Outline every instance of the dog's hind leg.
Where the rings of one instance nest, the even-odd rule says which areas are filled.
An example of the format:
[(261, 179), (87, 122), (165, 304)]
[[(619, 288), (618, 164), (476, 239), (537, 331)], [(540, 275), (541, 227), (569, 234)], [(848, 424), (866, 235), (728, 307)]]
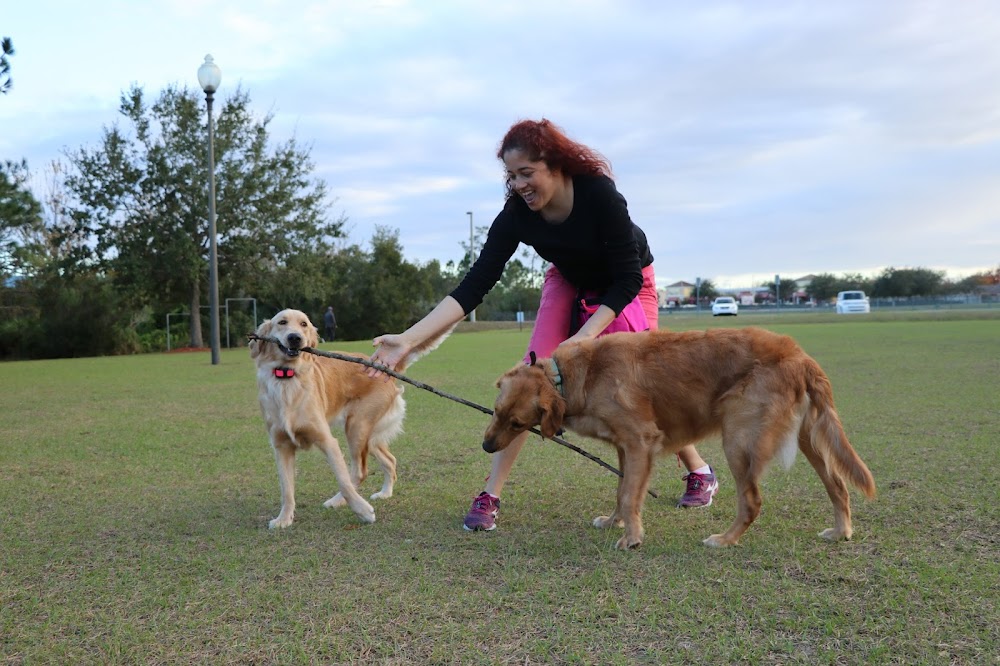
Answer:
[(786, 463), (793, 461), (796, 435), (800, 428), (805, 410), (792, 391), (776, 391), (774, 386), (789, 383), (773, 381), (773, 373), (762, 372), (740, 390), (725, 398), (723, 403), (722, 446), (735, 482), (737, 497), (737, 515), (733, 523), (725, 533), (712, 535), (703, 541), (706, 545), (719, 547), (737, 544), (739, 539), (760, 514), (762, 503), (759, 480), (769, 462), (780, 453)]
[(380, 490), (372, 495), (369, 499), (387, 499), (392, 496), (395, 482), (397, 477), (396, 466), (396, 459), (390, 452), (388, 446), (388, 442), (378, 441), (372, 441), (370, 449), (372, 453), (379, 462), (383, 472), (383, 484)]
[(378, 461), (383, 473), (383, 484), (379, 491), (371, 495), (370, 499), (387, 499), (392, 496), (395, 482), (397, 478), (397, 460), (389, 451), (390, 442), (401, 433), (406, 408), (401, 389), (392, 400), (387, 412), (378, 420), (369, 438), (369, 449)]
[(812, 444), (810, 431), (812, 424), (808, 419), (803, 425), (799, 435), (799, 448), (810, 463), (823, 483), (833, 505), (835, 525), (820, 532), (818, 536), (831, 541), (850, 540), (853, 532), (852, 527), (850, 503), (850, 497), (846, 482), (836, 471), (830, 469), (826, 461), (815, 449)]
[(735, 545), (746, 530), (756, 519), (759, 515), (762, 502), (755, 465), (752, 459), (741, 450), (732, 450), (729, 446), (725, 446), (725, 454), (734, 479), (737, 496), (737, 515), (729, 529), (725, 533), (712, 535), (702, 541), (707, 545), (717, 547)]
[[(340, 488), (338, 495), (342, 495), (345, 501), (359, 518), (366, 523), (375, 523), (375, 512), (369, 503), (361, 497), (352, 481), (348, 468), (336, 439), (332, 435), (328, 435), (317, 439), (316, 444), (325, 454)], [(323, 504), (330, 507), (336, 496)]]
[[(345, 420), (344, 426), (350, 457), (350, 476), (353, 487), (358, 490), (368, 474), (367, 465), (367, 459), (369, 447), (369, 439), (371, 432), (367, 419), (348, 416)], [(332, 507), (339, 507), (348, 503), (342, 490), (325, 502), (323, 506)]]
[(719, 547), (737, 544), (739, 539), (760, 514), (762, 500), (759, 485), (759, 478), (775, 447), (775, 442), (771, 441), (770, 433), (762, 426), (764, 413), (756, 414), (754, 410), (739, 409), (739, 414), (723, 418), (722, 446), (735, 483), (737, 498), (737, 514), (732, 524), (725, 533), (712, 535), (702, 541), (708, 546)]
[(294, 464), (295, 450), (293, 445), (289, 442), (285, 444), (275, 444), (273, 448), (275, 455), (282, 499), (282, 505), (278, 516), (269, 522), (269, 529), (284, 528), (292, 524), (294, 518), (295, 504), (295, 471)]

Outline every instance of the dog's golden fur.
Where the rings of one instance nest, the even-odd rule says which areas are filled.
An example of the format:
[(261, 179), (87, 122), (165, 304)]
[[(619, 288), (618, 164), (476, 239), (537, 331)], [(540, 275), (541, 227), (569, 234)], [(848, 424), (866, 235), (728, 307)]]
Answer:
[[(256, 364), (259, 402), (276, 459), (282, 498), (280, 514), (269, 522), (270, 528), (283, 528), (292, 524), (295, 510), (295, 479), (294, 458), (297, 451), (315, 446), (325, 454), (339, 486), (339, 492), (323, 504), (329, 508), (347, 504), (366, 524), (376, 521), (373, 508), (356, 489), (367, 476), (367, 458), (370, 451), (380, 463), (383, 473), (383, 486), (370, 499), (391, 498), (396, 478), (396, 460), (389, 450), (389, 442), (401, 432), (405, 411), (401, 386), (384, 378), (368, 378), (361, 365), (300, 352), (304, 348), (318, 345), (318, 332), (305, 313), (287, 308), (259, 325), (256, 336), (277, 338), (288, 352), (273, 343), (256, 340), (249, 342), (250, 353)], [(349, 473), (337, 439), (331, 434), (331, 425), (342, 425), (347, 438), (351, 461)], [(446, 333), (413, 353), (396, 369), (400, 371), (442, 341)], [(281, 374), (293, 373), (291, 377), (279, 378), (274, 372), (281, 368)]]
[(550, 359), (542, 359), (533, 365), (519, 364), (499, 378), (494, 416), (485, 431), (483, 447), (488, 453), (502, 450), (521, 432), (538, 424), (544, 436), (551, 437), (563, 426), (581, 435), (598, 438), (615, 445), (623, 475), (619, 482), (614, 513), (594, 519), (595, 527), (625, 526), (625, 533), (615, 546), (622, 549), (640, 546), (644, 533), (640, 516), (656, 454), (672, 452), (721, 431), (723, 449), (735, 482), (738, 509), (736, 519), (725, 533), (708, 536), (704, 543), (713, 546), (733, 545), (761, 512), (759, 479), (767, 463), (779, 454), (789, 467), (797, 445), (819, 475), (834, 506), (834, 525), (819, 534), (829, 540), (850, 539), (852, 531), (848, 481), (869, 497), (875, 497), (875, 480), (846, 437), (834, 405), (831, 384), (822, 369), (792, 338), (753, 328), (677, 333), (666, 331), (612, 334), (586, 342), (558, 347)]

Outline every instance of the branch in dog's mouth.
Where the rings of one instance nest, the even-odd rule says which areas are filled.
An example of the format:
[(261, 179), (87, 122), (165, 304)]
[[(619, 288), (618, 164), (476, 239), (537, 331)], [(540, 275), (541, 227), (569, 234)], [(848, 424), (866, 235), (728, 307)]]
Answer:
[(290, 348), (285, 346), (281, 343), (276, 340), (275, 341), (280, 350), (288, 357), (293, 358), (299, 356), (301, 352), (301, 348)]

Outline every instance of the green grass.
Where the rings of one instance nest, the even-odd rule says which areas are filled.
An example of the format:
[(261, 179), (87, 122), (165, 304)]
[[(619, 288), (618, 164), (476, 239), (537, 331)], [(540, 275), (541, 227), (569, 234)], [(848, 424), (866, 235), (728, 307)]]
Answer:
[[(224, 351), (221, 366), (210, 366), (208, 353), (0, 363), (0, 664), (68, 663), (605, 664), (1000, 664), (997, 443), (1000, 438), (1000, 313), (996, 312), (928, 312), (844, 318), (826, 314), (751, 315), (723, 321), (704, 316), (670, 315), (661, 320), (672, 328), (759, 325), (792, 335), (827, 369), (848, 435), (875, 475), (880, 495), (871, 502), (854, 493), (855, 540), (831, 545), (816, 537), (833, 513), (820, 483), (802, 456), (788, 473), (774, 467), (763, 479), (764, 513), (735, 549), (708, 550), (700, 540), (729, 526), (736, 500), (717, 440), (698, 447), (719, 472), (722, 488), (711, 509), (683, 511), (672, 507), (682, 488), (675, 460), (661, 460), (645, 512), (646, 541), (635, 553), (613, 551), (619, 532), (593, 530), (589, 520), (612, 506), (616, 478), (592, 462), (550, 442), (529, 441), (504, 492), (501, 528), (491, 534), (466, 534), (459, 525), (473, 494), (481, 489), (490, 461), (479, 445), (486, 415), (409, 386), (407, 432), (393, 444), (401, 475), (394, 498), (375, 504), (378, 522), (363, 527), (349, 511), (322, 508), (336, 484), (318, 452), (299, 455), (296, 524), (281, 532), (266, 529), (280, 505), (276, 472), (256, 402), (253, 366), (245, 351)], [(411, 377), (481, 404), (492, 405), (495, 378), (520, 358), (529, 332), (508, 328), (456, 335), (410, 370)], [(569, 435), (571, 441), (614, 463), (611, 448)], [(381, 484), (378, 471), (364, 485), (368, 495)], [(337, 349), (370, 350), (359, 342), (336, 344)]]

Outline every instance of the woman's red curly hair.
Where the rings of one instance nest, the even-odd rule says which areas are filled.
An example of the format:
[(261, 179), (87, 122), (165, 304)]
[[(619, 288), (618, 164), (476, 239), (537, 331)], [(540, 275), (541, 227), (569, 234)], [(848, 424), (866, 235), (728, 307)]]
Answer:
[[(496, 156), (502, 161), (505, 153), (510, 150), (521, 150), (531, 161), (544, 161), (550, 170), (558, 170), (571, 177), (578, 175), (602, 175), (612, 178), (612, 172), (610, 164), (606, 158), (598, 152), (567, 137), (562, 129), (544, 117), (541, 121), (523, 120), (516, 123), (510, 128), (502, 140)], [(509, 178), (507, 182), (507, 196), (512, 194)]]

